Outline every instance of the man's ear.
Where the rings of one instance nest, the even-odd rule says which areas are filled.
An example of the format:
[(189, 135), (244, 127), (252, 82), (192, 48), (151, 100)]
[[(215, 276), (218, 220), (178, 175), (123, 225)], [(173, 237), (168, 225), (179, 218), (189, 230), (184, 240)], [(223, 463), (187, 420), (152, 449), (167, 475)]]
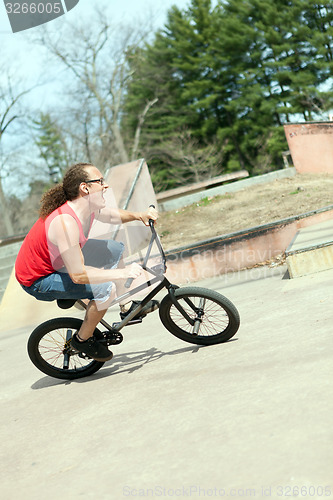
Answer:
[(80, 191), (81, 189), (83, 193), (88, 194), (89, 194), (89, 190), (87, 185), (85, 183), (81, 183), (80, 186)]

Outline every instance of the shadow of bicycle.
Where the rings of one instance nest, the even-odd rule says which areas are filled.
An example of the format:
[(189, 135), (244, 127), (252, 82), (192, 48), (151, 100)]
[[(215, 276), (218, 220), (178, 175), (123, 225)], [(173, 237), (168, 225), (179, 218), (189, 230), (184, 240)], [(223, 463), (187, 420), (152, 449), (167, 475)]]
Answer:
[[(128, 374), (132, 374), (141, 369), (149, 363), (158, 361), (167, 356), (175, 356), (181, 354), (191, 353), (194, 354), (199, 352), (199, 350), (210, 346), (191, 345), (193, 346), (177, 349), (172, 351), (164, 352), (154, 347), (147, 350), (140, 351), (136, 351), (115, 355), (112, 360), (106, 363), (101, 370), (90, 376), (79, 379), (71, 380), (61, 380), (46, 376), (35, 382), (31, 387), (33, 390), (37, 390), (59, 385), (68, 385), (72, 383), (86, 383), (94, 380), (126, 373)], [(230, 339), (227, 343), (237, 340), (238, 339)]]

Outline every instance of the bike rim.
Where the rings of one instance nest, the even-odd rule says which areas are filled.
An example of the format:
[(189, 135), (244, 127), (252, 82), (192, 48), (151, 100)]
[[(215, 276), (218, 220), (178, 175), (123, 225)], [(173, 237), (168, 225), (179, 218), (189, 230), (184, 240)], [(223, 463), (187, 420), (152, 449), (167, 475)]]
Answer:
[(78, 330), (67, 328), (58, 328), (44, 335), (39, 342), (38, 349), (39, 354), (44, 363), (55, 370), (70, 373), (76, 373), (85, 370), (97, 361), (90, 358), (86, 359), (70, 346), (70, 342), (72, 335)]

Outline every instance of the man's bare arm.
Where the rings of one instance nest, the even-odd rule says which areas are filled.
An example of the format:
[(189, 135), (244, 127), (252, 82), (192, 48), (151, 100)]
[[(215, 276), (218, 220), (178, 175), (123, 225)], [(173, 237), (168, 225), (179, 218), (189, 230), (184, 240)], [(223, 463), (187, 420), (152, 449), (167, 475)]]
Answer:
[(49, 230), (49, 240), (58, 247), (61, 256), (67, 271), (73, 282), (77, 284), (95, 284), (118, 280), (125, 280), (128, 278), (137, 278), (142, 272), (142, 267), (135, 263), (126, 268), (106, 270), (84, 265), (84, 257), (79, 244), (79, 228), (74, 218), (66, 215), (60, 215), (52, 221)]
[(158, 217), (158, 213), (157, 210), (151, 207), (145, 212), (137, 212), (119, 209), (114, 209), (107, 207), (95, 214), (95, 218), (101, 222), (117, 224), (122, 223), (126, 223), (134, 221), (142, 221), (145, 225), (149, 225), (149, 219), (156, 221)]

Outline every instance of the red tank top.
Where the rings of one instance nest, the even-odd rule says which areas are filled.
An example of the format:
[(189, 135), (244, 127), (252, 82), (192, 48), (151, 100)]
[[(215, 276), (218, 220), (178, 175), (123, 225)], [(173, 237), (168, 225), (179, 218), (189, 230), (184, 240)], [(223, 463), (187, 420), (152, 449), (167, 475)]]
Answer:
[[(59, 252), (58, 247), (50, 242), (47, 237), (49, 227), (54, 218), (62, 214), (67, 214), (72, 216), (77, 222), (79, 229), (79, 242), (81, 249), (88, 239), (83, 232), (82, 224), (72, 208), (66, 203), (54, 211), (44, 220), (40, 218), (33, 226), (27, 235), (22, 244), (15, 263), (15, 275), (19, 283), (26, 286), (30, 286), (38, 279), (64, 267), (64, 263)], [(94, 218), (94, 214), (91, 214), (90, 230)]]

